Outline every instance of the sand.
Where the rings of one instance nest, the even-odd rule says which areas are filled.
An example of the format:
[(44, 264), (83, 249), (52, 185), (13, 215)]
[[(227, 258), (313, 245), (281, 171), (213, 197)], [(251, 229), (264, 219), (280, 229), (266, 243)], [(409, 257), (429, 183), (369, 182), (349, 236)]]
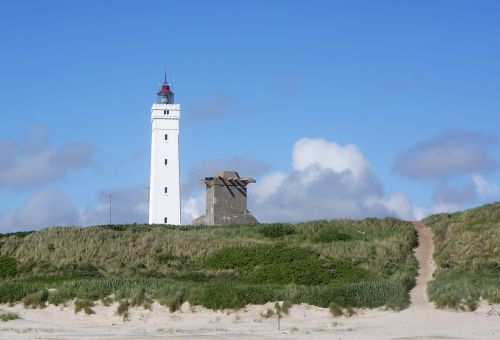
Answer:
[(25, 309), (20, 303), (14, 306), (0, 305), (0, 311), (9, 311), (17, 313), (21, 319), (0, 323), (0, 339), (150, 339), (154, 338), (187, 339), (362, 339), (500, 339), (500, 314), (490, 312), (492, 307), (500, 312), (500, 305), (489, 305), (483, 302), (475, 312), (460, 312), (435, 309), (428, 301), (425, 288), (435, 268), (432, 258), (432, 231), (419, 222), (414, 224), (419, 236), (419, 246), (414, 250), (419, 264), (419, 274), (416, 287), (411, 291), (411, 307), (401, 312), (386, 311), (381, 309), (373, 310), (358, 310), (356, 315), (351, 317), (332, 317), (328, 309), (303, 304), (292, 306), (289, 314), (280, 320), (280, 330), (275, 317), (266, 318), (261, 315), (274, 304), (258, 305), (251, 305), (240, 311), (212, 311), (198, 306), (192, 307), (186, 302), (179, 311), (170, 314), (168, 309), (154, 302), (150, 311), (140, 308), (131, 308), (129, 320), (125, 321), (115, 313), (118, 305), (104, 306), (99, 303), (93, 308), (96, 314), (86, 315), (82, 312), (75, 314), (72, 302), (65, 307), (50, 305), (43, 309)]

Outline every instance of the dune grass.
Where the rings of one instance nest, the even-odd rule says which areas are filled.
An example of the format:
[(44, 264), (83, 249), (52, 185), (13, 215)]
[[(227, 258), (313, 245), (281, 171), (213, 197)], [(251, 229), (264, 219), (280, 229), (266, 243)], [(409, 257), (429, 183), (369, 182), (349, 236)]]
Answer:
[(500, 203), (494, 203), (477, 208), (451, 214), (441, 214), (428, 217), (424, 221), (433, 228), (435, 245), (434, 258), (438, 266), (435, 274), (435, 278), (428, 286), (429, 297), (439, 307), (466, 310), (474, 310), (481, 298), (493, 303), (500, 303)]
[(0, 321), (5, 322), (18, 319), (20, 318), (18, 314), (16, 313), (10, 312), (6, 312), (0, 311)]
[(241, 308), (248, 304), (275, 301), (303, 302), (325, 307), (333, 303), (341, 308), (386, 306), (396, 309), (406, 308), (409, 302), (408, 292), (414, 284), (417, 266), (411, 250), (416, 244), (416, 235), (410, 223), (391, 218), (381, 219), (318, 221), (296, 224), (261, 224), (218, 227), (181, 227), (138, 225), (115, 225), (86, 228), (70, 227), (57, 227), (20, 235), (12, 234), (0, 238), (0, 252), (6, 267), (11, 268), (15, 262), (16, 271), (0, 278), (0, 303), (22, 301), (29, 307), (42, 308), (48, 303), (57, 305), (76, 298), (79, 310), (90, 311), (93, 301), (102, 300), (109, 304), (111, 298), (119, 303), (120, 313), (126, 318), (128, 306), (149, 306), (154, 299), (176, 311), (184, 301), (214, 309)]

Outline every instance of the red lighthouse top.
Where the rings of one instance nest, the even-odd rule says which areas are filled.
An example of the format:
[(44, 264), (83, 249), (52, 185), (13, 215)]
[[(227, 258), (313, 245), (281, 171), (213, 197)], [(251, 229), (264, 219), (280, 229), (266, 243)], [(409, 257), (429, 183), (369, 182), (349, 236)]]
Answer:
[(158, 103), (163, 104), (173, 104), (174, 100), (174, 93), (170, 90), (170, 86), (168, 82), (167, 81), (166, 76), (165, 74), (165, 78), (161, 88), (157, 94), (158, 98)]
[(165, 94), (173, 93), (170, 89), (169, 83), (165, 81), (162, 85), (161, 89), (160, 90), (157, 94), (160, 95), (167, 95)]

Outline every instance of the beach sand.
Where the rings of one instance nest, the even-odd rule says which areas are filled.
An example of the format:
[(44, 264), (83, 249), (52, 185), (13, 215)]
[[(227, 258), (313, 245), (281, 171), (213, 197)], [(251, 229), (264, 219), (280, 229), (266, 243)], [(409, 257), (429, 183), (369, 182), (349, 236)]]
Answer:
[[(280, 320), (281, 330), (277, 329), (277, 319), (273, 317), (267, 319), (261, 315), (274, 304), (250, 306), (238, 311), (213, 311), (200, 307), (191, 308), (188, 303), (184, 304), (179, 312), (170, 313), (166, 307), (154, 303), (151, 310), (146, 310), (140, 307), (130, 309), (129, 321), (125, 321), (116, 314), (117, 304), (106, 307), (96, 302), (95, 314), (86, 315), (82, 312), (75, 314), (73, 304), (69, 303), (67, 307), (58, 307), (51, 305), (43, 309), (27, 309), (21, 304), (10, 307), (6, 305), (0, 306), (0, 310), (18, 313), (21, 319), (0, 323), (0, 339), (142, 339), (159, 338), (182, 339), (251, 339), (255, 338), (270, 339), (290, 338), (295, 339), (500, 339), (500, 315), (487, 314), (491, 307), (484, 303), (474, 312), (456, 312), (417, 306), (398, 312), (378, 310), (358, 310), (357, 315), (350, 317), (332, 317), (328, 309), (303, 304), (293, 306), (288, 314)], [(500, 305), (494, 307), (500, 311)]]

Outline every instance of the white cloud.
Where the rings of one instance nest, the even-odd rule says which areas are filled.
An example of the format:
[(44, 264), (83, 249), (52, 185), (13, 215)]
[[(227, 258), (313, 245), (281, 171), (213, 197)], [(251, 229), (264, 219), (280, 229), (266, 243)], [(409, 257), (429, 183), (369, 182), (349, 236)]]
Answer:
[(109, 200), (111, 194), (111, 220), (113, 224), (147, 223), (149, 210), (148, 197), (148, 189), (146, 185), (135, 185), (127, 187), (103, 190), (97, 194), (97, 198), (84, 209), (80, 214), (79, 223), (83, 226), (108, 224), (110, 207)]
[(341, 146), (334, 142), (329, 142), (323, 139), (312, 139), (304, 138), (299, 140), (294, 144), (293, 151), (293, 168), (298, 171), (302, 171), (311, 166), (319, 167), (321, 169), (330, 170), (339, 173), (346, 171), (350, 171), (357, 178), (363, 175), (365, 171), (369, 168), (369, 164), (355, 145), (351, 144), (345, 146)]
[(500, 195), (500, 186), (495, 184), (490, 183), (482, 176), (477, 174), (472, 176), (472, 180), (475, 186), (477, 193), (482, 196), (496, 196)]
[(256, 184), (251, 186), (251, 192), (254, 198), (257, 203), (261, 203), (271, 195), (275, 193), (279, 187), (280, 187), (287, 176), (285, 173), (279, 172), (272, 172), (265, 175), (260, 178), (260, 179)]
[(4, 212), (0, 214), (0, 233), (4, 233), (21, 230), (30, 230), (59, 225), (73, 225), (79, 223), (79, 212), (73, 205), (67, 195), (63, 192), (51, 190), (43, 190), (35, 193), (29, 198), (25, 204), (18, 209)]
[(493, 157), (489, 154), (489, 147), (497, 142), (494, 138), (467, 131), (455, 131), (455, 132), (444, 134), (421, 142), (398, 154), (393, 165), (393, 171), (398, 174), (407, 177), (415, 179), (445, 179), (455, 175), (468, 175), (476, 173), (483, 173), (498, 169), (498, 160)]
[(201, 191), (195, 196), (182, 201), (181, 206), (182, 204), (181, 210), (182, 214), (181, 218), (182, 224), (190, 225), (194, 219), (200, 216), (205, 214), (205, 193)]
[(249, 186), (249, 206), (251, 211), (261, 222), (284, 221), (293, 222), (316, 219), (348, 217), (353, 218), (361, 218), (371, 216), (396, 216), (409, 219), (414, 218), (413, 205), (402, 193), (395, 193), (386, 198), (382, 185), (371, 169), (369, 163), (355, 145), (348, 145), (344, 146), (321, 139), (300, 139), (293, 146), (293, 171), (287, 174), (279, 172), (273, 173), (263, 176), (259, 184)]
[(458, 206), (474, 202), (477, 198), (478, 194), (474, 184), (469, 178), (465, 184), (458, 187), (452, 186), (447, 183), (439, 183), (435, 188), (432, 197), (434, 203), (438, 205), (443, 204)]
[(28, 129), (27, 139), (12, 140), (6, 139), (0, 141), (0, 185), (4, 187), (16, 188), (29, 186), (55, 180), (62, 178), (72, 171), (77, 170), (89, 165), (94, 152), (93, 146), (85, 142), (67, 142), (58, 148), (55, 148), (50, 145), (46, 132), (43, 128), (35, 126)]
[(390, 216), (397, 216), (404, 219), (411, 220), (416, 218), (416, 209), (410, 200), (409, 200), (405, 194), (398, 192), (390, 194), (387, 198), (383, 197), (379, 197), (375, 196), (367, 199), (366, 204), (369, 206), (376, 206), (377, 204), (382, 206), (388, 211)]

